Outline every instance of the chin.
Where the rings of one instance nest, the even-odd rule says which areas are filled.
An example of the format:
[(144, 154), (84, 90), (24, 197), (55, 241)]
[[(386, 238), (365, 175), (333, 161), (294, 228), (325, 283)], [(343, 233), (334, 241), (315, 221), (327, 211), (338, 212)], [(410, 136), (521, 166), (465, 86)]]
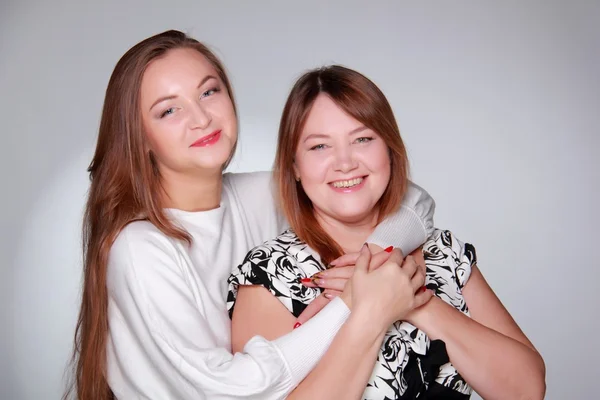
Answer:
[(231, 153), (231, 149), (221, 149), (216, 151), (208, 153), (196, 158), (195, 163), (197, 167), (205, 169), (213, 169), (222, 168), (229, 158)]
[(371, 209), (367, 210), (361, 209), (363, 210), (350, 210), (346, 209), (346, 210), (339, 212), (335, 212), (331, 215), (337, 220), (343, 223), (349, 223), (349, 224), (362, 222), (368, 219), (376, 217), (375, 216)]
[(222, 171), (227, 159), (223, 159), (221, 160), (211, 160), (211, 162), (204, 162), (197, 164), (197, 168), (201, 170), (206, 170), (204, 171), (210, 172), (219, 170)]
[(224, 165), (227, 160), (226, 158), (220, 159), (203, 160), (195, 163), (195, 169), (198, 171), (210, 172), (211, 173), (217, 171), (222, 171)]

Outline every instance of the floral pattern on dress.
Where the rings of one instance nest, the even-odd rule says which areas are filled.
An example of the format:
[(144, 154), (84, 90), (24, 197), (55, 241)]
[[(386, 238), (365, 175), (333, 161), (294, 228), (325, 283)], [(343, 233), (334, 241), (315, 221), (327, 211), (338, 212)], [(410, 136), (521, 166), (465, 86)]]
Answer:
[[(397, 321), (386, 332), (375, 366), (362, 398), (366, 400), (410, 399), (469, 399), (472, 389), (449, 361), (444, 341), (438, 340), (431, 341), (426, 334), (406, 321)], [(266, 287), (296, 318), (321, 293), (321, 289), (304, 287), (299, 281), (325, 269), (316, 253), (297, 237), (293, 230), (289, 229), (277, 237), (251, 250), (240, 265), (235, 268), (228, 281), (229, 285), (227, 304), (230, 317), (232, 316), (239, 285), (260, 285)], [(469, 312), (461, 290), (470, 277), (471, 269), (476, 263), (476, 254), (473, 246), (458, 240), (450, 231), (436, 229), (424, 245), (423, 250), (426, 267), (426, 285), (438, 297), (468, 316)]]

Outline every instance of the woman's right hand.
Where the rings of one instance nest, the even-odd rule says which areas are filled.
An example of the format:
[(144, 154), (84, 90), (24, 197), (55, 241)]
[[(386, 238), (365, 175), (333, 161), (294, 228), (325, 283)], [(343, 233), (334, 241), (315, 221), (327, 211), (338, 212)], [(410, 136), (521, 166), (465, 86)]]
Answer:
[(348, 282), (344, 291), (340, 296), (356, 316), (362, 316), (375, 323), (380, 323), (382, 329), (386, 329), (394, 322), (403, 319), (410, 311), (423, 305), (432, 298), (432, 291), (424, 289), (425, 275), (424, 268), (419, 267), (412, 256), (407, 256), (403, 262), (401, 253), (397, 250), (393, 251), (387, 260), (378, 268), (370, 267), (373, 258), (366, 244), (361, 250), (354, 269), (354, 274)]

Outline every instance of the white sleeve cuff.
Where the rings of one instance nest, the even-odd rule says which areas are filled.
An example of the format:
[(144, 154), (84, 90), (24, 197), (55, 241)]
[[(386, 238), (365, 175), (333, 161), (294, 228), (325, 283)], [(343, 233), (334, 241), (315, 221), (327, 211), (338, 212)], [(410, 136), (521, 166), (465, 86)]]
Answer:
[(300, 327), (285, 335), (273, 341), (273, 342), (280, 351), (289, 368), (294, 389), (299, 384), (318, 363), (328, 349), (341, 326), (346, 322), (351, 312), (344, 302), (339, 297), (334, 299), (318, 313)]

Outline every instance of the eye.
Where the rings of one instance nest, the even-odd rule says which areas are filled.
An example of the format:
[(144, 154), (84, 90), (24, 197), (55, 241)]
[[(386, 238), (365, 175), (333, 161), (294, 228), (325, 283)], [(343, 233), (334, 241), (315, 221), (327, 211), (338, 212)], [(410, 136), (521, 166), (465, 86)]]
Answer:
[(165, 110), (165, 111), (161, 113), (160, 118), (163, 118), (174, 113), (176, 108), (172, 107)]
[(220, 91), (220, 88), (216, 87), (214, 87), (202, 93), (203, 94), (199, 97), (201, 98), (208, 97)]
[(318, 145), (313, 146), (309, 149), (312, 150), (321, 150), (325, 149), (326, 145), (322, 144), (318, 144)]
[(357, 143), (367, 143), (373, 140), (375, 138), (371, 137), (361, 137), (357, 139), (354, 141)]

